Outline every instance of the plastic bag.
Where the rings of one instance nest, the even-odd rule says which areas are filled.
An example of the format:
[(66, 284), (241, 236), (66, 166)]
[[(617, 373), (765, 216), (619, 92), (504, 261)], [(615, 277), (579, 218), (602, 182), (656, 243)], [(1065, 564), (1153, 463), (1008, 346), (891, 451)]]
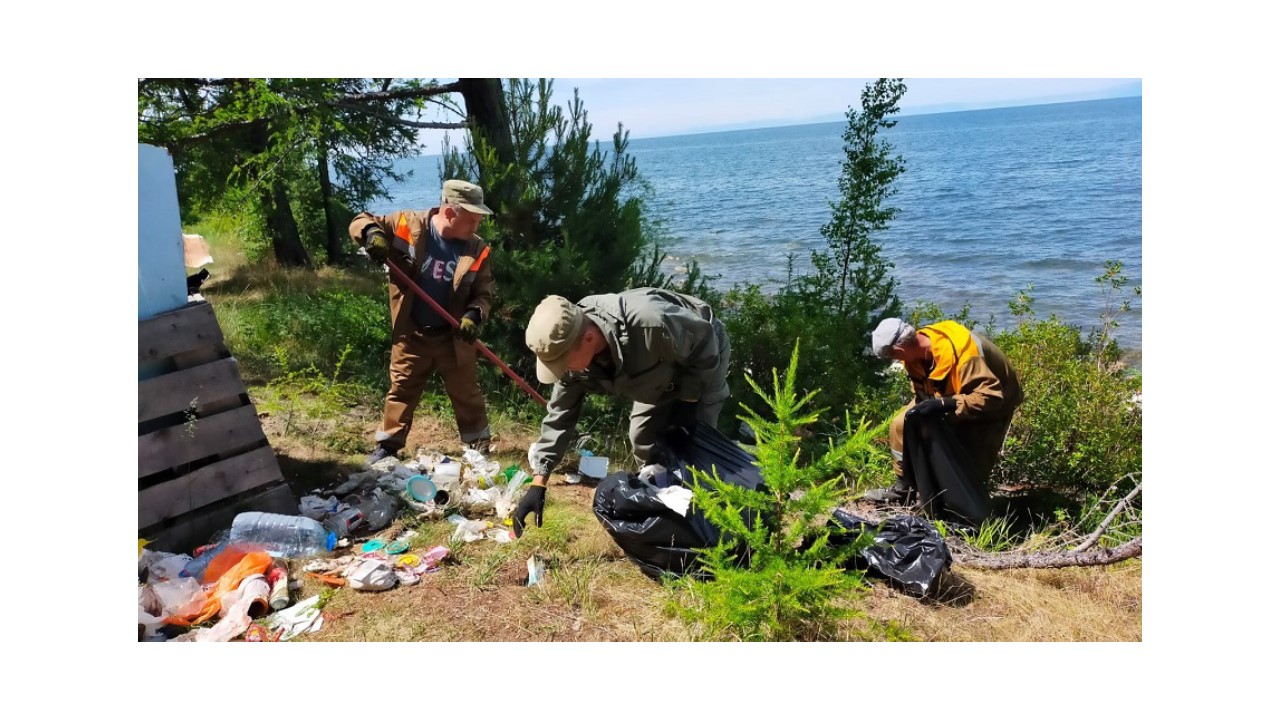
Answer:
[(198, 614), (208, 598), (206, 594), (202, 589), (200, 582), (191, 577), (170, 580), (151, 585), (151, 589), (160, 603), (161, 617), (173, 615), (184, 616)]
[[(272, 564), (272, 558), (265, 552), (260, 550), (246, 553), (232, 566), (219, 574), (217, 581), (208, 593), (208, 598), (199, 613), (182, 616), (170, 616), (165, 619), (168, 624), (184, 626), (198, 624), (218, 614), (223, 596), (237, 588), (242, 580), (253, 575), (263, 575)], [(214, 566), (224, 559), (234, 548), (229, 548), (216, 558), (206, 573), (206, 577), (213, 577)]]
[(368, 591), (380, 591), (389, 589), (395, 586), (397, 579), (393, 569), (386, 561), (376, 558), (368, 558), (349, 568), (345, 573), (349, 586), (357, 590)]
[(989, 494), (979, 478), (972, 458), (957, 436), (954, 426), (941, 416), (908, 416), (904, 425), (904, 453), (903, 464), (904, 478), (913, 482), (925, 514), (930, 518), (951, 515), (976, 526), (981, 524), (989, 514), (990, 506)]
[(461, 523), (459, 523), (451, 538), (452, 541), (457, 541), (474, 542), (485, 538), (485, 532), (488, 528), (488, 523), (478, 520), (465, 520)]
[(871, 575), (889, 580), (890, 584), (913, 595), (924, 596), (935, 592), (939, 582), (951, 567), (952, 557), (942, 537), (930, 522), (914, 516), (900, 516), (891, 518), (878, 525), (837, 509), (832, 518), (829, 540), (834, 546), (853, 542), (861, 532), (873, 532), (875, 544), (855, 556), (846, 567), (866, 571)]
[[(597, 487), (593, 502), (594, 513), (610, 535), (632, 561), (649, 577), (659, 578), (668, 573), (681, 574), (696, 572), (696, 562), (699, 550), (716, 544), (720, 537), (719, 531), (695, 507), (682, 514), (668, 506), (661, 493), (668, 488), (659, 488), (651, 481), (657, 478), (655, 473), (647, 473), (644, 479), (637, 475), (619, 473), (607, 476)], [(763, 486), (763, 478), (750, 455), (709, 425), (700, 424), (693, 436), (670, 433), (666, 480), (673, 483), (681, 477), (692, 477), (690, 467), (710, 472), (714, 466), (721, 479), (749, 490), (757, 490)], [(744, 511), (744, 522), (753, 523)]]
[(497, 500), (502, 497), (502, 488), (494, 487), (483, 490), (471, 486), (460, 500), (459, 505), (463, 511), (472, 516), (491, 514), (495, 512)]

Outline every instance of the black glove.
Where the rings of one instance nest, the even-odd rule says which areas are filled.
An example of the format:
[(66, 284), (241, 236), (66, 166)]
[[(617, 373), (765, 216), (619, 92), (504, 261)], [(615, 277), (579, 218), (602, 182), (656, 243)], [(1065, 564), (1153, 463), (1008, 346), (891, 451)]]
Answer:
[(482, 323), (481, 312), (477, 309), (473, 308), (466, 311), (460, 321), (458, 333), (462, 340), (470, 344), (474, 344), (478, 337)]
[(943, 413), (953, 413), (957, 406), (957, 402), (954, 397), (939, 398), (935, 397), (917, 403), (912, 409), (908, 411), (907, 415), (926, 416)]
[(374, 225), (365, 231), (365, 249), (371, 260), (377, 264), (381, 265), (386, 263), (390, 247), (388, 239), (384, 232)]
[(670, 421), (673, 427), (679, 428), (684, 430), (691, 435), (694, 431), (697, 421), (697, 416), (698, 402), (689, 402), (682, 400), (676, 400), (673, 404), (670, 416)]
[(534, 513), (536, 527), (542, 527), (543, 513), (545, 499), (546, 487), (541, 485), (530, 485), (518, 504), (512, 516), (513, 522), (513, 529), (517, 538), (523, 534), (525, 526), (525, 520), (530, 513)]

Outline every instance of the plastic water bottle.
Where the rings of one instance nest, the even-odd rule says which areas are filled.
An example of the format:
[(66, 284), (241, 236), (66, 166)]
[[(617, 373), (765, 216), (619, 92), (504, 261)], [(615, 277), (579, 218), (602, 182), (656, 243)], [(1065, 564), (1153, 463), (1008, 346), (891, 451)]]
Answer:
[(233, 520), (230, 537), (232, 541), (242, 541), (256, 544), (264, 548), (271, 556), (288, 558), (305, 557), (332, 551), (337, 541), (336, 534), (327, 530), (321, 523), (310, 518), (252, 511), (241, 513)]
[(188, 577), (193, 578), (202, 583), (205, 571), (213, 559), (226, 548), (229, 543), (225, 541), (215, 545), (199, 548), (196, 557), (189, 561), (181, 572), (179, 577)]
[(376, 532), (388, 526), (398, 516), (398, 500), (394, 495), (375, 490), (371, 497), (359, 506), (360, 511), (363, 516), (367, 532)]

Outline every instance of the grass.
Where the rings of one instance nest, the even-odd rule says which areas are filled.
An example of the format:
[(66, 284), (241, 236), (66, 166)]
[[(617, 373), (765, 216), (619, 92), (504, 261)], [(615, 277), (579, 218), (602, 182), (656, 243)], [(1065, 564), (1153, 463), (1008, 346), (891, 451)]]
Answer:
[[(516, 543), (500, 545), (488, 540), (449, 544), (454, 526), (446, 521), (422, 521), (408, 515), (377, 535), (388, 539), (409, 528), (418, 532), (409, 543), (418, 552), (444, 543), (452, 552), (440, 569), (416, 585), (371, 594), (344, 588), (334, 591), (306, 576), (295, 600), (326, 592), (325, 623), (320, 633), (302, 635), (294, 641), (660, 641), (715, 640), (680, 620), (672, 607), (687, 600), (675, 590), (648, 578), (624, 556), (591, 512), (593, 487), (565, 484), (558, 474), (552, 478), (543, 528), (533, 528)], [(263, 427), (294, 491), (299, 495), (357, 471), (378, 424), (386, 381), (386, 363), (353, 356), (338, 362), (345, 345), (386, 356), (388, 345), (358, 347), (338, 334), (273, 337), (252, 325), (265, 317), (282, 323), (293, 309), (317, 302), (331, 303), (330, 321), (344, 323), (348, 334), (363, 332), (364, 315), (365, 295), (385, 305), (385, 280), (366, 270), (325, 269), (314, 273), (245, 266), (233, 243), (204, 227), (216, 264), (203, 292), (213, 305), (230, 348), (246, 369), (251, 399), (264, 414)], [(920, 602), (877, 582), (857, 600), (865, 616), (842, 622), (833, 640), (1013, 641), (1036, 640), (1141, 640), (1142, 563), (1133, 560), (1114, 567), (988, 572), (957, 568), (942, 601)], [(495, 460), (523, 465), (529, 443), (535, 438), (541, 414), (509, 387), (487, 393), (495, 436)], [(423, 399), (408, 444), (456, 453), (458, 441), (448, 400), (437, 385)], [(588, 431), (594, 434), (592, 449), (621, 461), (630, 452), (606, 440), (616, 422), (603, 406)], [(994, 523), (976, 530), (977, 542), (992, 548), (1009, 540), (1008, 528)], [(547, 562), (547, 578), (538, 586), (526, 587), (528, 558), (533, 554)], [(282, 370), (275, 348), (284, 348), (288, 361)]]

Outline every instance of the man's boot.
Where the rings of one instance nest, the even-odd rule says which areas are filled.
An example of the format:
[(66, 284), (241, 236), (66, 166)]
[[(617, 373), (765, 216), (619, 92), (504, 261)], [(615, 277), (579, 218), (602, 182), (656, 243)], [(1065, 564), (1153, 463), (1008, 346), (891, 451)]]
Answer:
[(370, 466), (388, 457), (394, 457), (398, 455), (398, 450), (392, 449), (380, 443), (379, 443), (371, 454), (367, 458), (365, 462), (366, 466)]
[(860, 499), (867, 500), (878, 504), (895, 505), (907, 505), (914, 491), (913, 487), (908, 484), (903, 477), (899, 477), (890, 487), (872, 489), (863, 494)]

